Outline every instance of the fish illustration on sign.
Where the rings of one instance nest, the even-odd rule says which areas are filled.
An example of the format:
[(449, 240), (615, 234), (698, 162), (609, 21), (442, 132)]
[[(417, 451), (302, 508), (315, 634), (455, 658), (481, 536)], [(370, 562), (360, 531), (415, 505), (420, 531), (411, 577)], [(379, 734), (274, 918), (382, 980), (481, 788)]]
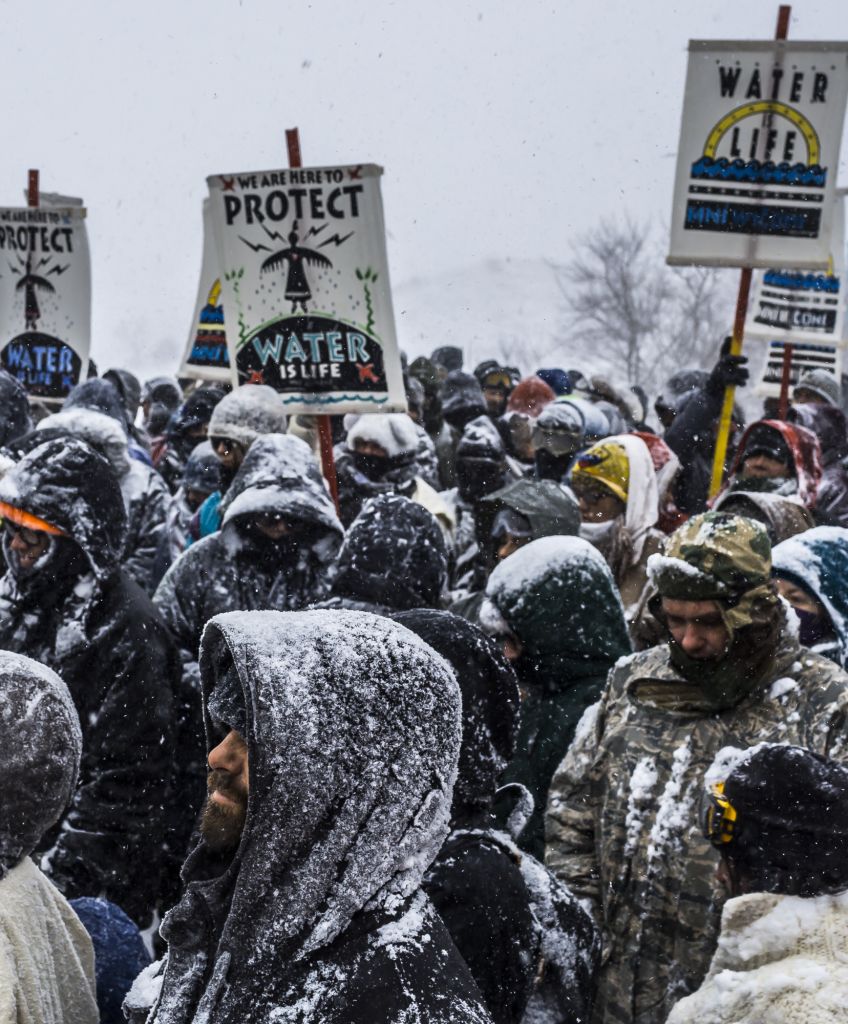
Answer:
[(332, 268), (332, 262), (320, 252), (299, 245), (298, 221), (294, 221), (291, 232), (287, 235), (289, 244), (286, 248), (277, 251), (263, 261), (261, 265), (261, 272), (275, 270), (288, 262), (285, 291), (285, 298), (292, 302), (291, 312), (295, 313), (299, 304), (305, 314), (307, 310), (307, 303), (313, 295), (307, 278), (304, 264)]

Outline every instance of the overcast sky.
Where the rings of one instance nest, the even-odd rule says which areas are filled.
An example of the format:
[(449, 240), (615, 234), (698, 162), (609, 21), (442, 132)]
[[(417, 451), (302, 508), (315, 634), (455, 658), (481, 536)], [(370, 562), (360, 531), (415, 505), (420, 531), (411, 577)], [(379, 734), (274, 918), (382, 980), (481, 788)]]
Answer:
[[(383, 183), (392, 278), (396, 284), (496, 257), (567, 259), (570, 241), (607, 215), (668, 221), (688, 38), (772, 38), (778, 6), (771, 0), (708, 0), (676, 4), (623, 2), (408, 0), (347, 3), (336, 0), (146, 0), (139, 4), (2, 1), (3, 138), (0, 147), (0, 205), (21, 205), (27, 167), (40, 168), (42, 189), (85, 197), (93, 265), (93, 354), (100, 366), (124, 365), (143, 375), (176, 371), (192, 317), (201, 253), (201, 206), (207, 174), (285, 166), (284, 128), (299, 125), (305, 166), (375, 161), (385, 168)], [(790, 39), (848, 39), (846, 0), (812, 0), (793, 7)], [(848, 182), (844, 145), (839, 182)]]

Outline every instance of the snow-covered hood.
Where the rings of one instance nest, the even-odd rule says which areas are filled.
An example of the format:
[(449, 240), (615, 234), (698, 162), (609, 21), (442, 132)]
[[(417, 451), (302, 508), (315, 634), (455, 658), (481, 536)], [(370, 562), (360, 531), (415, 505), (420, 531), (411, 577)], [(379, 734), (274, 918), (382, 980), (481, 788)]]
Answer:
[(332, 589), (333, 595), (365, 601), (374, 601), (398, 611), (419, 607), (437, 607), (447, 582), (448, 556), (443, 533), (434, 515), (420, 504), (400, 495), (384, 494), (368, 500), (350, 527), (338, 560), (337, 573)]
[(108, 459), (119, 478), (123, 478), (130, 469), (130, 458), (128, 452), (128, 439), (121, 425), (113, 418), (101, 412), (80, 406), (76, 406), (45, 417), (39, 422), (37, 430), (71, 434), (82, 439)]
[(797, 483), (797, 492), (803, 504), (809, 509), (814, 509), (816, 502), (816, 497), (822, 474), (821, 454), (818, 440), (814, 434), (805, 427), (779, 420), (762, 420), (749, 425), (741, 440), (728, 477), (728, 482), (721, 494), (729, 489), (735, 476), (740, 471), (745, 458), (745, 451), (751, 431), (764, 424), (780, 434), (788, 447), (792, 456)]
[(68, 804), (75, 789), (81, 759), (82, 739), (78, 715), (66, 685), (53, 670), (21, 655), (2, 651), (0, 657), (0, 771), (3, 781), (0, 791), (0, 879), (35, 848), (42, 836), (58, 819)]
[(631, 434), (612, 435), (607, 441), (617, 442), (624, 447), (628, 457), (629, 469), (628, 497), (625, 515), (625, 528), (632, 544), (634, 565), (640, 559), (650, 530), (655, 526), (659, 515), (659, 495), (656, 472), (648, 446), (642, 439)]
[[(331, 943), (363, 907), (393, 910), (415, 891), (447, 834), (461, 736), (460, 693), (450, 667), (417, 636), (392, 621), (362, 612), (266, 612), (219, 614), (206, 625), (201, 646), (200, 663), (207, 736), (212, 735), (206, 707), (215, 683), (233, 664), (243, 691), (250, 770), (248, 813), (241, 844), (230, 871), (234, 873), (231, 905), (218, 948), (233, 958), (230, 975), (260, 988), (281, 963)], [(203, 857), (203, 839), (183, 871), (190, 882), (193, 861)]]
[[(0, 481), (0, 501), (30, 513), (57, 527), (73, 539), (83, 551), (97, 579), (107, 578), (119, 564), (127, 525), (127, 518), (119, 481), (109, 462), (88, 444), (73, 436), (64, 435), (51, 438), (31, 449)], [(38, 441), (38, 431), (32, 438)]]
[(32, 423), (29, 411), (29, 404), (26, 392), (21, 383), (5, 370), (0, 370), (0, 445), (4, 446), (28, 433), (32, 428)]
[(317, 527), (331, 542), (324, 553), (326, 561), (334, 557), (345, 533), (324, 483), (320, 470), (309, 446), (299, 439), (287, 434), (268, 434), (256, 440), (251, 446), (232, 483), (221, 501), (222, 528), (243, 516), (267, 513), (278, 513)]
[(499, 620), (505, 622), (521, 642), (524, 649), (521, 662), (551, 689), (566, 688), (577, 678), (594, 675), (605, 675), (620, 656), (631, 653), (621, 600), (610, 571), (602, 555), (587, 540), (571, 536), (551, 536), (532, 541), (501, 562), (490, 575), (486, 588), (486, 599), (480, 611), (480, 621), (486, 632), (499, 633)]
[(209, 423), (208, 435), (230, 438), (248, 448), (261, 434), (282, 433), (286, 430), (287, 420), (280, 395), (267, 385), (241, 385), (225, 396), (213, 409)]
[(838, 527), (820, 526), (790, 538), (772, 548), (772, 571), (774, 575), (799, 585), (821, 603), (831, 620), (840, 649), (840, 663), (844, 667), (848, 658), (848, 529)]
[(346, 441), (349, 448), (354, 451), (356, 441), (373, 443), (383, 448), (391, 459), (416, 453), (419, 445), (419, 435), (415, 424), (406, 414), (397, 413), (393, 414), (368, 414), (360, 416), (348, 433)]

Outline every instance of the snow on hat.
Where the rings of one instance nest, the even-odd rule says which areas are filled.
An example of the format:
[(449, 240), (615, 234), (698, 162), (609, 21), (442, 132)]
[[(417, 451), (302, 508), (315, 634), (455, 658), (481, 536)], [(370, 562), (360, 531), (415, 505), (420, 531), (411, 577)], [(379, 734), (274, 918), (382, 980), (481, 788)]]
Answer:
[(357, 441), (378, 445), (385, 450), (389, 459), (416, 452), (419, 444), (419, 435), (415, 423), (405, 413), (388, 413), (386, 414), (367, 414), (360, 416), (347, 435), (347, 443), (350, 448), (354, 448)]
[(432, 362), (438, 366), (441, 366), (450, 372), (455, 371), (461, 371), (463, 366), (463, 353), (461, 348), (454, 346), (442, 346), (434, 350), (431, 357)]
[(829, 404), (837, 407), (841, 406), (841, 386), (835, 375), (826, 370), (819, 368), (814, 368), (802, 374), (795, 388), (793, 397), (803, 390), (811, 392), (821, 397)]
[(504, 456), (504, 447), (502, 439), (492, 420), (487, 416), (480, 416), (468, 423), (465, 427), (456, 451), (456, 458), (484, 458), (500, 461)]
[(287, 421), (279, 393), (267, 385), (242, 385), (222, 399), (214, 408), (209, 422), (208, 433), (209, 437), (221, 437), (228, 438), (248, 448), (259, 435), (285, 432)]

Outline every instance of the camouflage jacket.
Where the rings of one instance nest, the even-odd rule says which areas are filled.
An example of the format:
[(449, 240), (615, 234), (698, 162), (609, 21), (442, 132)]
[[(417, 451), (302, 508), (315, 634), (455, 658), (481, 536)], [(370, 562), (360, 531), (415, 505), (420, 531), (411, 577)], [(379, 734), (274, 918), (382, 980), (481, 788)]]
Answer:
[(546, 824), (546, 864), (576, 894), (590, 901), (604, 933), (605, 947), (593, 1022), (663, 1024), (674, 1002), (696, 989), (706, 975), (717, 941), (723, 897), (714, 876), (719, 856), (701, 835), (700, 818), (704, 774), (721, 747), (747, 747), (764, 741), (793, 743), (842, 760), (848, 751), (848, 676), (831, 662), (800, 648), (785, 629), (767, 682), (738, 705), (719, 714), (708, 714), (698, 702), (698, 692), (673, 668), (665, 645), (618, 660), (599, 702), (585, 712), (572, 744), (551, 785)]

